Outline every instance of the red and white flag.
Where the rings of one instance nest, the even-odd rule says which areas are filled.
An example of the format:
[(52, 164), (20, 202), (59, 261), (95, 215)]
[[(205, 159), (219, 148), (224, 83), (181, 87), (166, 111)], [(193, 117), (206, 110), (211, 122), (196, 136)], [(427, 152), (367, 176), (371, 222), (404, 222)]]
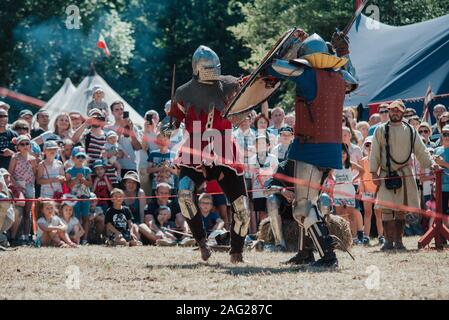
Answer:
[(103, 51), (107, 57), (111, 56), (105, 40), (102, 34), (100, 32), (99, 38), (97, 43), (97, 47), (103, 50)]
[(431, 115), (429, 109), (429, 105), (430, 103), (433, 99), (434, 95), (431, 88), (430, 83), (424, 98), (424, 109), (423, 113), (422, 120), (432, 125), (431, 120)]

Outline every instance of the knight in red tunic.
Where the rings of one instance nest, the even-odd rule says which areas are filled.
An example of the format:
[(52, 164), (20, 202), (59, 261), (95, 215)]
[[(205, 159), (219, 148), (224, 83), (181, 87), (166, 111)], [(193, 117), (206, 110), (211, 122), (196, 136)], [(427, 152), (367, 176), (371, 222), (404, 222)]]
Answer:
[(177, 162), (180, 169), (178, 199), (182, 214), (186, 219), (192, 233), (200, 248), (202, 259), (206, 261), (210, 257), (211, 253), (206, 243), (206, 235), (195, 195), (197, 188), (206, 180), (216, 180), (231, 203), (233, 215), (231, 227), (231, 262), (236, 263), (243, 261), (242, 255), (244, 240), (247, 234), (250, 220), (249, 204), (243, 174), (243, 161), (238, 161), (235, 145), (232, 139), (232, 124), (229, 119), (223, 118), (222, 114), (231, 96), (237, 92), (241, 83), (237, 77), (221, 75), (221, 67), (219, 58), (214, 51), (205, 46), (200, 46), (195, 52), (192, 59), (193, 76), (191, 80), (177, 88), (169, 114), (175, 120), (174, 124), (177, 128), (183, 121), (188, 137), (180, 151)]

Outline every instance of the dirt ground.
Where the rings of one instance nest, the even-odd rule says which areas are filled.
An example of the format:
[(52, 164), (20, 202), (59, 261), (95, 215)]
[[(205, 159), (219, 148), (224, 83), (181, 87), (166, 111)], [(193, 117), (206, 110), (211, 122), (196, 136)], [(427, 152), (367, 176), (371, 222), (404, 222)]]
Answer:
[(402, 253), (381, 253), (378, 246), (353, 248), (355, 262), (346, 254), (339, 252), (340, 268), (333, 272), (304, 271), (297, 268), (281, 265), (293, 254), (287, 253), (245, 252), (245, 263), (238, 266), (230, 265), (227, 253), (215, 252), (207, 264), (200, 261), (199, 252), (188, 248), (163, 248), (159, 247), (115, 248), (100, 246), (87, 246), (75, 249), (39, 248), (21, 248), (12, 252), (0, 252), (0, 299), (227, 299), (449, 299), (449, 251), (415, 250), (418, 238), (407, 238), (405, 243), (409, 251)]

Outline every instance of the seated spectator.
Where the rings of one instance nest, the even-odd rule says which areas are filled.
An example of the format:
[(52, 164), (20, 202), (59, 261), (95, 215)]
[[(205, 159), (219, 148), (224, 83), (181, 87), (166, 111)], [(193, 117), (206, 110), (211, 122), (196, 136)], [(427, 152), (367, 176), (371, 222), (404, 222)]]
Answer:
[(125, 174), (122, 181), (125, 198), (124, 204), (131, 210), (133, 223), (139, 225), (144, 222), (144, 214), (146, 202), (145, 195), (140, 183), (139, 177), (137, 173), (132, 171), (130, 171)]
[(202, 215), (203, 222), (206, 232), (208, 236), (212, 231), (219, 230), (224, 230), (224, 222), (216, 212), (212, 212), (213, 205), (212, 196), (209, 194), (203, 193), (198, 197), (199, 208)]
[(112, 199), (112, 207), (108, 208), (105, 217), (106, 229), (110, 241), (109, 243), (114, 245), (137, 246), (141, 245), (139, 232), (132, 222), (132, 215), (130, 209), (127, 207), (122, 205), (124, 198), (124, 192), (120, 189), (114, 188), (111, 193)]
[(170, 216), (170, 223), (175, 226), (177, 230), (187, 234), (188, 229), (187, 224), (184, 217), (182, 216), (180, 208), (176, 200), (170, 200), (171, 192), (171, 188), (169, 184), (165, 183), (161, 183), (157, 185), (155, 193), (156, 198), (149, 202), (145, 209), (144, 224), (140, 224), (139, 228), (143, 236), (148, 235), (140, 227), (144, 227), (145, 223), (148, 227), (150, 221), (157, 219), (157, 210), (162, 206), (166, 206), (170, 208), (171, 215)]
[[(15, 217), (14, 208), (12, 202), (2, 201), (0, 204), (0, 246), (5, 247), (9, 247), (8, 239), (6, 234), (12, 227), (15, 221)], [(15, 197), (11, 193), (4, 178), (6, 175), (10, 176), (6, 169), (0, 167), (0, 197), (4, 199), (5, 198), (10, 198)]]
[(105, 230), (105, 213), (108, 207), (104, 209), (100, 206), (98, 206), (98, 200), (95, 194), (91, 193), (90, 199), (89, 222), (89, 227), (88, 242), (95, 244), (104, 244), (106, 235)]
[(110, 204), (110, 200), (103, 200), (104, 199), (110, 198), (110, 193), (113, 188), (112, 183), (106, 175), (105, 166), (102, 160), (99, 159), (94, 162), (93, 166), (94, 174), (92, 190), (95, 195), (101, 200), (98, 200), (98, 205), (105, 213)]
[(175, 188), (174, 182), (175, 182), (174, 176), (178, 174), (173, 162), (175, 158), (175, 154), (169, 150), (170, 142), (168, 138), (161, 133), (157, 134), (157, 139), (156, 143), (159, 148), (158, 150), (151, 151), (148, 157), (148, 167), (147, 172), (151, 175), (153, 194), (155, 190), (158, 183), (166, 182), (170, 185), (171, 189)]
[(45, 159), (39, 163), (37, 174), (37, 184), (41, 185), (40, 195), (45, 198), (56, 199), (62, 197), (62, 184), (66, 181), (64, 169), (63, 164), (59, 161), (55, 159), (57, 152), (59, 148), (55, 141), (50, 140), (44, 143), (44, 151)]
[[(13, 181), (12, 181), (10, 173), (4, 168), (0, 168), (0, 193), (11, 198), (18, 199), (14, 202), (14, 206), (11, 205), (7, 210), (13, 209), (11, 213), (13, 218), (12, 223), (9, 230), (10, 234), (9, 238), (11, 245), (15, 246), (18, 245), (27, 245), (31, 242), (30, 238), (26, 236), (26, 230), (22, 229), (20, 239), (17, 238), (19, 234), (19, 228), (22, 224), (22, 220), (25, 210), (25, 206), (27, 202), (21, 200), (26, 200), (24, 195)], [(0, 236), (1, 238), (1, 231)]]
[[(27, 135), (21, 135), (15, 139), (16, 147), (18, 152), (14, 154), (9, 165), (8, 171), (10, 172), (15, 186), (27, 199), (35, 199), (35, 183), (38, 165), (38, 161), (31, 153), (30, 137)], [(30, 233), (30, 218), (32, 202), (26, 202), (24, 209), (22, 222), (23, 224), (23, 240), (28, 240)]]
[(65, 247), (69, 246), (74, 247), (76, 246), (67, 235), (67, 226), (57, 214), (55, 202), (44, 199), (42, 201), (37, 203), (37, 215), (38, 219), (37, 223), (39, 228), (38, 237), (40, 239), (39, 241), (43, 247), (50, 246), (61, 247)]
[[(71, 194), (74, 195), (79, 199), (90, 199), (90, 188), (92, 185), (92, 177), (91, 179), (92, 172), (90, 168), (85, 165), (87, 156), (82, 148), (76, 147), (73, 151), (73, 155), (72, 159), (75, 165), (66, 171), (66, 180)], [(78, 201), (74, 207), (75, 215), (78, 219), (82, 221), (82, 224), (85, 231), (81, 244), (87, 244), (87, 237), (89, 230), (89, 209), (90, 205), (89, 201)]]
[(229, 230), (231, 223), (230, 224), (231, 218), (231, 213), (228, 209), (228, 200), (226, 196), (223, 192), (216, 180), (212, 180), (210, 181), (206, 181), (205, 192), (211, 194), (215, 210), (219, 213), (220, 217), (224, 222), (225, 230)]
[(279, 130), (280, 135), (278, 141), (279, 143), (273, 148), (272, 153), (273, 155), (277, 156), (278, 160), (279, 163), (287, 159), (289, 147), (292, 142), (294, 138), (293, 130), (291, 127), (285, 126)]
[[(175, 227), (171, 219), (171, 211), (169, 207), (165, 206), (160, 206), (155, 213), (156, 218), (151, 220), (147, 220), (145, 223), (140, 225), (139, 228), (142, 236), (146, 243), (152, 244), (156, 244), (158, 246), (175, 246), (177, 243), (177, 237), (165, 229), (172, 229)], [(193, 239), (193, 244), (195, 241)]]
[(98, 85), (93, 87), (92, 92), (92, 100), (88, 103), (87, 108), (88, 115), (90, 111), (94, 109), (98, 109), (102, 111), (107, 119), (109, 115), (108, 105), (104, 99), (105, 98), (105, 94), (103, 88)]
[(71, 121), (69, 115), (64, 112), (59, 114), (54, 121), (54, 131), (47, 131), (43, 133), (37, 137), (33, 139), (36, 143), (40, 145), (44, 144), (47, 140), (51, 140), (62, 141), (67, 138), (71, 138), (72, 134), (73, 134), (72, 129)]
[(67, 227), (66, 236), (70, 238), (71, 241), (78, 245), (80, 244), (81, 237), (84, 235), (84, 230), (81, 225), (78, 219), (73, 216), (73, 206), (68, 202), (63, 202), (60, 208), (60, 217)]
[(254, 206), (254, 212), (252, 212), (251, 227), (251, 233), (256, 234), (258, 224), (267, 217), (266, 208), (266, 198), (262, 190), (264, 187), (266, 181), (269, 180), (276, 171), (279, 164), (277, 157), (270, 153), (269, 154), (270, 142), (266, 135), (257, 136), (256, 143), (256, 154), (249, 160), (250, 168), (252, 175), (252, 195)]

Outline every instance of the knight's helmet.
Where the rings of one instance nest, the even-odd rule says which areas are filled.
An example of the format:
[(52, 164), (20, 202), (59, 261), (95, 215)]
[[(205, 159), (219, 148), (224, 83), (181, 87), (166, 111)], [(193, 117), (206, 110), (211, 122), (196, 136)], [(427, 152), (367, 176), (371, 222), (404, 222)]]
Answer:
[(298, 58), (307, 60), (314, 68), (321, 69), (338, 69), (342, 67), (346, 64), (348, 60), (344, 58), (339, 57), (329, 52), (328, 44), (316, 33), (311, 35), (306, 39), (304, 41), (298, 51)]
[(194, 53), (192, 58), (192, 62), (193, 76), (200, 81), (210, 81), (219, 80), (221, 73), (221, 65), (220, 60), (217, 54), (213, 50), (206, 46), (201, 45)]

